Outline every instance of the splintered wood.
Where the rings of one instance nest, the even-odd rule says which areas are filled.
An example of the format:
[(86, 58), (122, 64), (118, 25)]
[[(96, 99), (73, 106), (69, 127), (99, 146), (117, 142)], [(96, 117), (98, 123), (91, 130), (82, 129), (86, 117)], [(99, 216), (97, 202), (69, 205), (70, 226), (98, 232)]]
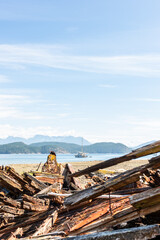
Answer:
[[(62, 175), (57, 175), (50, 173), (43, 173), (36, 172), (32, 174), (26, 173), (20, 175), (11, 167), (0, 167), (0, 239), (6, 239), (10, 240), (17, 239), (22, 239), (26, 240), (33, 239), (64, 239), (77, 240), (90, 239), (101, 240), (106, 239), (110, 240), (123, 239), (140, 239), (150, 239), (160, 234), (159, 228), (160, 220), (159, 216), (160, 212), (160, 156), (155, 157), (150, 159), (148, 164), (143, 165), (124, 172), (108, 179), (108, 177), (97, 175), (95, 171), (101, 168), (105, 168), (119, 163), (158, 152), (160, 151), (160, 141), (147, 145), (119, 158), (114, 158), (80, 171), (76, 173), (70, 164), (66, 164)], [(84, 189), (77, 176), (83, 176), (88, 182), (88, 188)], [(147, 225), (148, 223), (153, 225)]]

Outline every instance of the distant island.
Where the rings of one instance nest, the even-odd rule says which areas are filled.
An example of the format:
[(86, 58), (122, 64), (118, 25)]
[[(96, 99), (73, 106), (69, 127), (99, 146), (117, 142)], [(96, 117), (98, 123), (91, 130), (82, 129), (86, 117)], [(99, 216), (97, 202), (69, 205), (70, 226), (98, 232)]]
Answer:
[[(81, 150), (81, 145), (76, 144), (72, 143), (60, 142), (39, 142), (30, 144), (26, 144), (22, 142), (15, 142), (11, 143), (5, 144), (0, 145), (0, 154), (21, 154), (19, 153), (26, 154), (39, 153), (44, 154), (48, 153), (52, 150), (53, 150), (57, 153), (69, 153), (74, 154)], [(84, 152), (89, 153), (125, 153), (130, 151), (131, 149), (129, 148), (125, 145), (120, 143), (106, 142), (99, 142), (101, 143), (96, 143), (88, 145), (84, 145), (83, 148)]]

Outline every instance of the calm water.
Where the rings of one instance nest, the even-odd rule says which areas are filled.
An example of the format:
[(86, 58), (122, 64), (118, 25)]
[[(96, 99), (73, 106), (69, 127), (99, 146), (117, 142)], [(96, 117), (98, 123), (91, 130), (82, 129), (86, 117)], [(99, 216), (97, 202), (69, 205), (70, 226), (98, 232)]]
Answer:
[[(46, 161), (48, 154), (0, 154), (0, 165), (17, 164), (25, 164), (38, 163), (42, 162), (43, 163)], [(105, 160), (123, 155), (124, 154), (88, 154), (88, 157), (86, 158), (74, 158), (76, 157), (72, 154), (57, 154), (57, 161), (60, 163), (72, 162), (85, 161), (102, 160), (102, 161)]]

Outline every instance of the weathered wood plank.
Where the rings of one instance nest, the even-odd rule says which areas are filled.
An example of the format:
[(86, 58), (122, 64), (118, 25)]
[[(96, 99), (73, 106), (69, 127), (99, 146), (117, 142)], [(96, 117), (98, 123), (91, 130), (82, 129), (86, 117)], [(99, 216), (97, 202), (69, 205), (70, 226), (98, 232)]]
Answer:
[(18, 238), (23, 235), (23, 229), (22, 228), (18, 228), (8, 236), (6, 240), (16, 240), (17, 238), (18, 235)]
[(13, 223), (15, 224), (10, 226), (11, 225), (9, 225), (2, 229), (0, 229), (0, 236), (2, 236), (2, 234), (5, 234), (10, 232), (13, 231), (19, 227), (25, 227), (25, 226), (33, 224), (39, 221), (43, 220), (51, 214), (53, 210), (49, 210), (47, 211), (43, 211), (45, 212), (38, 213), (30, 217), (23, 221), (21, 219), (21, 221), (17, 223)]
[(38, 228), (34, 234), (33, 233), (32, 238), (33, 236), (37, 236), (45, 233), (46, 234), (51, 230), (55, 223), (58, 217), (58, 212), (57, 210), (53, 210), (53, 211), (42, 223)]
[(24, 173), (25, 179), (26, 180), (30, 182), (31, 186), (35, 187), (36, 189), (40, 191), (41, 190), (47, 187), (47, 185), (38, 180), (34, 177), (27, 173)]
[(3, 203), (8, 205), (11, 206), (18, 208), (21, 208), (21, 202), (19, 202), (15, 200), (11, 199), (13, 198), (4, 197), (0, 197), (0, 199)]
[(33, 203), (33, 204), (45, 206), (50, 204), (50, 200), (49, 199), (45, 200), (32, 197), (33, 196), (29, 196), (25, 194), (23, 196), (23, 200), (26, 201)]
[(49, 206), (47, 205), (34, 204), (30, 202), (24, 201), (23, 202), (23, 209), (30, 211), (35, 211), (40, 212), (45, 211), (49, 209)]
[(110, 167), (119, 163), (120, 163), (134, 159), (145, 156), (151, 154), (156, 153), (160, 151), (160, 141), (157, 141), (153, 143), (137, 149), (128, 154), (122, 156), (117, 158), (113, 158), (105, 161), (101, 163), (94, 165), (78, 172), (71, 174), (72, 177), (76, 177), (101, 169), (105, 168)]
[(0, 184), (1, 186), (6, 188), (8, 190), (15, 194), (18, 192), (18, 193), (22, 193), (23, 191), (23, 190), (20, 184), (13, 179), (10, 179), (12, 178), (8, 176), (5, 172), (0, 170)]
[(142, 192), (138, 194), (136, 194), (130, 197), (130, 202), (135, 208), (140, 209), (155, 205), (159, 203), (160, 205), (160, 187), (156, 187), (158, 188), (155, 188)]
[(24, 209), (20, 209), (6, 205), (2, 205), (4, 206), (0, 206), (0, 211), (12, 214), (17, 215), (23, 215), (24, 213)]

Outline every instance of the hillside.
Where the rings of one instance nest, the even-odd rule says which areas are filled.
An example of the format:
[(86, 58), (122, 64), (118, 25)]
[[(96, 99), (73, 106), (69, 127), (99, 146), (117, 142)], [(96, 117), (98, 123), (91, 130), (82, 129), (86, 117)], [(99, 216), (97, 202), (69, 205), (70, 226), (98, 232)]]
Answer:
[[(17, 153), (15, 154), (22, 153), (26, 154), (33, 153), (48, 153), (52, 150), (53, 150), (57, 153), (72, 153), (72, 154), (76, 153), (81, 150), (81, 146), (80, 145), (67, 143), (61, 142), (46, 142), (36, 143), (28, 145), (23, 143), (24, 142), (17, 142), (13, 143), (0, 145), (0, 154), (8, 154)], [(101, 142), (103, 143), (97, 143), (89, 145), (85, 145), (84, 148), (84, 152), (89, 153), (125, 153), (131, 150), (128, 147), (123, 144), (119, 143), (105, 142)]]

